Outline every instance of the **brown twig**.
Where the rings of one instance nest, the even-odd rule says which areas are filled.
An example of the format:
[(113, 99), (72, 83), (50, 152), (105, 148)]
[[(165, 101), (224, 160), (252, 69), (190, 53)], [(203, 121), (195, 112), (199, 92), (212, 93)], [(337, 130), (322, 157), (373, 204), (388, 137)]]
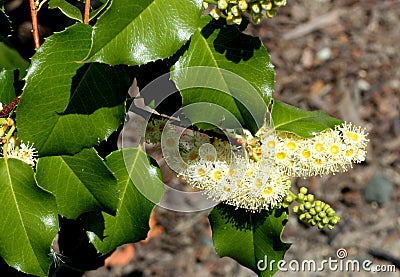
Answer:
[(34, 46), (36, 49), (40, 47), (39, 31), (38, 26), (37, 13), (37, 9), (36, 5), (35, 0), (29, 0), (31, 13), (32, 25), (32, 33), (34, 41)]
[(84, 24), (89, 24), (89, 20), (90, 8), (90, 0), (86, 0), (85, 3), (84, 18)]
[(4, 106), (3, 108), (0, 112), (0, 118), (4, 118), (8, 117), (11, 112), (18, 103), (19, 103), (20, 99), (21, 98), (17, 97), (16, 98), (12, 100), (9, 104)]

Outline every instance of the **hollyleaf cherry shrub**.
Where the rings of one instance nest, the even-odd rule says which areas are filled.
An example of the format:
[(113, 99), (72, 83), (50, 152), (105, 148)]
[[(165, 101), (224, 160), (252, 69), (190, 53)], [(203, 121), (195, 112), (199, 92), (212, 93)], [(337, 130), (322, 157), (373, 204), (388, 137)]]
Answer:
[[(365, 160), (367, 140), (365, 129), (332, 117), (321, 111), (305, 111), (273, 99), (274, 70), (268, 53), (259, 39), (243, 33), (248, 24), (258, 24), (263, 17), (272, 18), (287, 2), (276, 0), (141, 0), (105, 0), (95, 8), (87, 3), (83, 18), (79, 8), (64, 0), (31, 2), (34, 12), (44, 6), (61, 11), (76, 23), (62, 31), (49, 36), (27, 63), (7, 41), (11, 33), (11, 23), (0, 0), (1, 37), (0, 44), (8, 59), (0, 59), (0, 174), (1, 198), (0, 257), (11, 267), (26, 274), (45, 276), (74, 271), (85, 271), (101, 266), (105, 257), (120, 245), (145, 239), (149, 228), (148, 222), (155, 205), (159, 204), (167, 187), (162, 184), (158, 166), (150, 160), (144, 149), (149, 145), (161, 152), (169, 167), (187, 184), (202, 192), (210, 205), (201, 209), (208, 209), (216, 251), (221, 256), (229, 256), (262, 276), (271, 276), (278, 270), (276, 266), (262, 270), (256, 264), (267, 255), (270, 259), (282, 260), (289, 245), (280, 239), (290, 210), (301, 220), (319, 228), (333, 228), (341, 220), (330, 205), (318, 200), (305, 188), (292, 193), (291, 178), (331, 174), (344, 172)], [(15, 89), (15, 75), (25, 84), (21, 92)], [(134, 96), (129, 88), (135, 82), (141, 91)]]

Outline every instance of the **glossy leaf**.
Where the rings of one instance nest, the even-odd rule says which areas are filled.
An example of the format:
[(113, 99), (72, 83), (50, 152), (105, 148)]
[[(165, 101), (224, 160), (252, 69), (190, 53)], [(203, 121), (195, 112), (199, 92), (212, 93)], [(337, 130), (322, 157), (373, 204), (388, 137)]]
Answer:
[(80, 21), (78, 22), (83, 22), (83, 17), (82, 13), (79, 8), (68, 2), (64, 0), (50, 0), (48, 4), (48, 7), (51, 9), (59, 8), (63, 14), (64, 14), (70, 18), (73, 19)]
[(331, 117), (325, 112), (320, 110), (316, 111), (309, 111), (303, 110), (293, 106), (289, 105), (277, 100), (273, 100), (271, 115), (271, 120), (275, 130), (285, 131), (293, 133), (298, 135), (302, 137), (312, 137), (320, 132), (329, 128), (333, 128), (337, 125), (343, 124), (343, 121), (339, 119)]
[(138, 1), (124, 0), (113, 0), (111, 4), (107, 9), (105, 13), (100, 16), (93, 30), (93, 46), (87, 58), (88, 61), (105, 63), (113, 65), (118, 64), (139, 65), (160, 59), (166, 58), (174, 54), (191, 36), (195, 31), (198, 25), (202, 7), (202, 0), (145, 0)]
[[(261, 276), (272, 276), (277, 270), (277, 262), (283, 259), (285, 253), (290, 245), (281, 240), (281, 236), (283, 229), (288, 217), (286, 210), (282, 209), (275, 209), (272, 211), (264, 211), (260, 213), (255, 213), (220, 204), (211, 211), (209, 218), (212, 229), (213, 240), (216, 251), (221, 257), (226, 256), (233, 258), (241, 264), (251, 269)], [(269, 269), (269, 261), (275, 260), (274, 266)], [(265, 265), (265, 260), (267, 256), (267, 265)]]
[(97, 211), (104, 211), (111, 214), (115, 214), (117, 209), (119, 192), (116, 179), (98, 155), (94, 149), (86, 149), (73, 156), (53, 156), (40, 158), (37, 164), (36, 177), (39, 186), (53, 194), (56, 199), (59, 214), (70, 219), (74, 219), (86, 212)]
[[(274, 72), (268, 53), (258, 38), (243, 34), (236, 26), (230, 26), (214, 20), (210, 21), (209, 17), (203, 17), (202, 22), (204, 27), (199, 27), (192, 37), (188, 50), (182, 55), (171, 73), (171, 78), (181, 92), (184, 107), (196, 103), (211, 103), (216, 104), (224, 110), (208, 108), (207, 115), (215, 114), (224, 124), (226, 128), (237, 128), (236, 122), (227, 122), (228, 114), (232, 114), (244, 128), (256, 132), (264, 123), (268, 105), (273, 92)], [(197, 116), (202, 112), (191, 108), (185, 113), (192, 121), (197, 121)]]
[[(136, 242), (145, 238), (149, 229), (148, 222), (152, 211), (156, 203), (161, 200), (164, 190), (163, 184), (157, 174), (157, 170), (149, 164), (147, 155), (139, 149), (128, 148), (120, 150), (114, 152), (107, 157), (106, 163), (117, 178), (120, 192), (120, 200), (116, 217), (114, 217), (103, 213), (105, 230), (103, 234), (95, 234), (97, 231), (89, 232), (89, 237), (99, 252), (105, 254), (110, 252), (120, 245), (130, 242)], [(151, 201), (141, 193), (143, 187), (148, 187), (151, 192)], [(96, 220), (97, 224), (102, 221)]]
[(0, 103), (4, 104), (8, 104), (10, 102), (15, 98), (14, 79), (14, 72), (11, 70), (0, 70)]
[(31, 167), (20, 160), (0, 158), (0, 187), (1, 191), (0, 196), (0, 256), (11, 266), (20, 271), (38, 276), (46, 276), (50, 268), (52, 261), (49, 256), (52, 242), (58, 231), (58, 220), (56, 203), (53, 196), (37, 187), (34, 177), (34, 173)]
[(9, 44), (6, 39), (0, 37), (0, 70), (4, 69), (9, 70), (13, 70), (17, 69), (21, 72), (20, 73), (21, 76), (25, 76), (26, 72), (26, 70), (29, 66), (29, 62), (22, 58), (20, 54), (13, 48)]
[(92, 64), (86, 65), (79, 62), (88, 53), (91, 43), (90, 36), (92, 27), (78, 23), (64, 31), (49, 37), (32, 58), (32, 65), (29, 69), (26, 79), (26, 85), (17, 110), (18, 131), (20, 140), (34, 142), (40, 156), (78, 153), (81, 149), (91, 147), (108, 138), (119, 126), (123, 122), (125, 114), (125, 107), (124, 100), (131, 82), (131, 78), (126, 67), (112, 67), (102, 64)]

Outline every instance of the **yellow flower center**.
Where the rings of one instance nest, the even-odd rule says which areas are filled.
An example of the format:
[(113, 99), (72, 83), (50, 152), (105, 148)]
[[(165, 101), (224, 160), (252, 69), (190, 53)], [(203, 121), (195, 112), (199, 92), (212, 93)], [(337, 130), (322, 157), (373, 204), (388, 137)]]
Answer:
[(286, 157), (286, 153), (282, 152), (278, 152), (276, 155), (276, 156), (278, 159), (279, 160), (284, 160)]
[(353, 132), (348, 132), (347, 134), (348, 138), (354, 141), (358, 141), (359, 139), (359, 135)]
[(259, 179), (256, 179), (255, 183), (256, 187), (260, 188), (262, 186), (262, 182), (261, 179), (257, 178)]
[(272, 187), (270, 186), (268, 187), (266, 187), (263, 192), (265, 195), (268, 195), (272, 193), (273, 191)]
[(217, 180), (221, 180), (222, 178), (222, 172), (218, 170), (216, 170), (215, 172), (214, 170), (213, 177), (213, 178)]
[(254, 173), (252, 172), (254, 171), (251, 170), (247, 171), (245, 175), (248, 176), (250, 176)]
[(267, 146), (268, 148), (273, 149), (275, 146), (275, 142), (271, 140), (272, 141), (268, 141)]
[(314, 164), (318, 166), (321, 166), (323, 163), (324, 162), (320, 159), (315, 159)]
[(228, 187), (224, 186), (224, 190), (225, 192), (229, 192), (232, 190)]
[(317, 152), (321, 152), (324, 151), (324, 147), (323, 144), (319, 143), (318, 143), (316, 144), (315, 145), (315, 149)]
[(197, 173), (199, 176), (203, 176), (207, 173), (206, 172), (203, 168), (199, 168), (197, 171)]
[(230, 175), (228, 176), (233, 176), (235, 173), (235, 169), (230, 169), (228, 173)]
[(259, 157), (263, 156), (262, 155), (262, 151), (261, 148), (257, 148), (255, 151), (255, 154)]
[(296, 143), (292, 141), (291, 141), (287, 143), (287, 146), (289, 150), (295, 150), (296, 148)]
[(339, 153), (339, 147), (337, 145), (333, 145), (330, 150), (331, 153), (335, 155)]
[(308, 150), (303, 150), (301, 154), (302, 154), (303, 157), (307, 159), (310, 158), (311, 154), (312, 153)]
[(346, 156), (349, 157), (353, 156), (354, 152), (353, 149), (349, 149), (347, 150), (346, 151)]

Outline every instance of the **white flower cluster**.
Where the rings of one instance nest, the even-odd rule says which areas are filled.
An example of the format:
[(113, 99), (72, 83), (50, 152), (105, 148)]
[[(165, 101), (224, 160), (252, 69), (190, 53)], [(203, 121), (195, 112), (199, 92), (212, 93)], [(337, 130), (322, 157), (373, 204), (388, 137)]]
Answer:
[(28, 144), (22, 143), (20, 143), (17, 147), (14, 139), (10, 139), (10, 140), (7, 146), (7, 157), (9, 158), (13, 158), (18, 159), (28, 164), (32, 167), (36, 166), (37, 158), (37, 151), (34, 147), (33, 144), (27, 143)]
[[(305, 177), (346, 171), (352, 164), (364, 161), (366, 153), (365, 149), (368, 141), (364, 130), (347, 123), (322, 132), (312, 138), (303, 138), (287, 132), (275, 132), (271, 127), (264, 127), (257, 134), (257, 138), (247, 145), (246, 150), (238, 151), (227, 142), (219, 139), (212, 139), (203, 134), (179, 132), (175, 126), (163, 124), (164, 130), (160, 140), (163, 154), (168, 165), (174, 170), (190, 185), (203, 191), (210, 197), (217, 201), (222, 201), (233, 206), (253, 211), (267, 210), (272, 209), (284, 200), (290, 188), (290, 177)], [(152, 125), (151, 129), (160, 130), (160, 128)]]
[(366, 152), (366, 146), (368, 141), (364, 129), (354, 126), (350, 123), (345, 123), (342, 125), (336, 126), (335, 129), (328, 129), (311, 138), (304, 138), (285, 132), (280, 132), (275, 135), (261, 136), (262, 150), (263, 155), (267, 154), (271, 158), (273, 159), (280, 172), (291, 177), (305, 177), (328, 174), (333, 174), (346, 171), (351, 168), (353, 163), (359, 163), (365, 160)]

